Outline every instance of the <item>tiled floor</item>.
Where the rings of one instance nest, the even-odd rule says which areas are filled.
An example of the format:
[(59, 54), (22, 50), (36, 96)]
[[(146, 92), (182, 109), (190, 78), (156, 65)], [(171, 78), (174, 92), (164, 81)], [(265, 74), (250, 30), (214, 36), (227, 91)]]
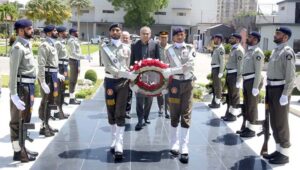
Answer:
[(259, 156), (241, 139), (225, 124), (216, 117), (208, 108), (205, 104), (201, 103), (194, 104), (193, 110), (189, 144), (190, 156), (189, 164), (184, 165), (179, 162), (177, 158), (173, 158), (168, 152), (169, 146), (169, 134), (170, 120), (157, 116), (157, 104), (155, 98), (152, 108), (150, 118), (151, 124), (146, 126), (139, 132), (133, 131), (137, 121), (134, 104), (132, 111), (133, 119), (127, 120), (124, 138), (124, 153), (125, 157), (122, 162), (115, 163), (112, 155), (109, 151), (110, 139), (110, 127), (107, 121), (106, 110), (103, 97), (103, 90), (102, 88), (93, 100), (85, 101), (65, 124), (57, 135), (30, 169), (65, 169), (75, 170), (78, 169), (100, 169), (145, 170), (166, 169), (170, 170), (183, 169), (199, 170), (203, 169), (212, 170), (233, 169), (250, 170), (271, 169), (271, 167)]

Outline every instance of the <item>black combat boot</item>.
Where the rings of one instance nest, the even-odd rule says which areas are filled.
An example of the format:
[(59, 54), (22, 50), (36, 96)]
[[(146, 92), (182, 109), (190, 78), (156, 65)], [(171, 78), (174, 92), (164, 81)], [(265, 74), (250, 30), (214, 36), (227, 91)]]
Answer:
[(184, 164), (187, 164), (189, 159), (189, 158), (188, 154), (181, 154), (180, 158), (180, 162)]
[(272, 153), (267, 155), (263, 155), (263, 158), (267, 159), (271, 159), (275, 157), (279, 154), (281, 153), (277, 151), (276, 151)]
[(284, 164), (289, 163), (289, 157), (284, 155), (279, 152), (278, 153), (275, 157), (274, 157), (269, 160), (269, 163), (274, 164)]
[(232, 114), (229, 112), (227, 112), (229, 113), (222, 118), (224, 121), (233, 122), (231, 121), (236, 121), (236, 116)]
[(245, 130), (240, 133), (240, 137), (249, 138), (250, 138), (255, 136), (255, 131), (253, 131), (248, 128), (245, 129)]
[(21, 161), (22, 163), (31, 162), (29, 161), (34, 161), (36, 158), (34, 156), (30, 155), (27, 153), (25, 148), (21, 148), (21, 151), (17, 152), (14, 152), (13, 160), (16, 161)]
[(78, 105), (82, 104), (81, 103), (81, 101), (79, 101), (74, 98), (75, 99), (70, 99), (69, 104)]

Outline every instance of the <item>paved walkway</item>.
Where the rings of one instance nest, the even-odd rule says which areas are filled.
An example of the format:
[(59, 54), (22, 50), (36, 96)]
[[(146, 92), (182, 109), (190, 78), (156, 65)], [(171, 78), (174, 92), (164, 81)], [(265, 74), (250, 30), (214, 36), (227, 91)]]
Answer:
[[(125, 160), (121, 163), (114, 163), (112, 156), (109, 151), (110, 137), (110, 128), (107, 122), (107, 118), (104, 100), (104, 91), (102, 86), (93, 99), (84, 101), (79, 107), (75, 106), (66, 106), (64, 108), (67, 113), (71, 113), (71, 117), (67, 120), (59, 121), (51, 121), (50, 124), (56, 128), (60, 128), (60, 132), (53, 137), (47, 138), (40, 137), (38, 134), (40, 123), (37, 114), (40, 98), (35, 100), (34, 110), (32, 121), (36, 125), (36, 129), (29, 135), (36, 140), (32, 143), (26, 143), (29, 149), (41, 152), (39, 158), (34, 162), (23, 164), (12, 162), (12, 151), (9, 136), (9, 129), (8, 124), (10, 117), (9, 112), (8, 93), (8, 89), (3, 89), (3, 93), (0, 99), (0, 107), (2, 114), (0, 121), (0, 169), (113, 169), (201, 169), (242, 169), (258, 170), (263, 169), (277, 169), (282, 170), (298, 169), (300, 165), (298, 158), (300, 158), (300, 148), (298, 130), (300, 127), (300, 118), (290, 113), (291, 144), (292, 142), (290, 163), (284, 166), (274, 166), (267, 163), (258, 155), (263, 141), (263, 137), (257, 137), (247, 140), (241, 139), (234, 132), (240, 128), (241, 122), (241, 118), (236, 122), (226, 124), (218, 118), (225, 113), (225, 106), (216, 110), (211, 110), (207, 107), (207, 103), (195, 103), (193, 109), (190, 142), (190, 161), (188, 165), (184, 165), (179, 162), (177, 158), (173, 158), (168, 154), (169, 142), (169, 132), (170, 120), (165, 119), (157, 116), (157, 104), (155, 98), (152, 108), (150, 118), (151, 124), (147, 126), (140, 132), (135, 132), (134, 127), (137, 121), (135, 110), (135, 99), (133, 102), (133, 108), (131, 112), (133, 119), (127, 120), (124, 144)], [(273, 138), (271, 136), (269, 144), (269, 151), (272, 152), (275, 148)], [(196, 62), (204, 61), (209, 62), (209, 57), (200, 55)], [(259, 118), (263, 119), (264, 111), (263, 105), (259, 105)], [(205, 63), (195, 69), (209, 70), (210, 68)], [(101, 74), (102, 66), (97, 72)], [(204, 79), (206, 75), (199, 79)]]

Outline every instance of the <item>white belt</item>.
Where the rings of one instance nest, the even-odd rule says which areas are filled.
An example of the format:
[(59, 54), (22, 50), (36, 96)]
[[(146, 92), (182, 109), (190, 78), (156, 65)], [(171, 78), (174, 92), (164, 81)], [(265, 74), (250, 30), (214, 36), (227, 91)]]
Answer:
[(59, 61), (59, 64), (68, 65), (68, 61)]
[(35, 82), (35, 78), (22, 78), (18, 77), (17, 80), (17, 82), (21, 83), (34, 84)]
[(267, 80), (267, 85), (274, 86), (286, 85), (285, 84), (285, 80), (275, 81), (273, 81)]
[(255, 74), (249, 74), (251, 75), (243, 76), (243, 79), (246, 80), (250, 79), (255, 78)]
[(230, 73), (228, 74), (232, 73), (236, 73), (237, 71), (237, 69), (231, 69), (226, 71), (228, 72), (226, 73)]
[(220, 65), (216, 65), (215, 64), (211, 65), (212, 68), (216, 68), (220, 67)]
[(173, 79), (180, 80), (189, 80), (193, 78), (193, 75), (191, 74), (187, 74), (189, 75), (175, 75), (174, 74)]
[(105, 77), (107, 78), (114, 79), (120, 79), (116, 77), (111, 74), (105, 73)]
[(47, 72), (49, 72), (53, 73), (58, 71), (58, 69), (56, 68), (45, 68), (46, 73)]

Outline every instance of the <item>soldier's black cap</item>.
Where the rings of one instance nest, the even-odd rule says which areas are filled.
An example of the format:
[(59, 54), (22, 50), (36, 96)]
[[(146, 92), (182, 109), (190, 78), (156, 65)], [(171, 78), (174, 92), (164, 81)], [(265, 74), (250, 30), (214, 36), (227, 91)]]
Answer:
[(222, 34), (216, 34), (212, 37), (216, 38), (214, 37), (219, 38), (220, 38), (222, 42), (224, 38)]
[(241, 35), (238, 33), (232, 33), (231, 36), (236, 38), (240, 40), (242, 39)]
[(43, 31), (46, 33), (53, 31), (55, 28), (56, 30), (56, 26), (52, 25), (48, 25), (44, 27)]
[(159, 32), (159, 35), (166, 35), (170, 34), (166, 31), (163, 31)]
[(122, 29), (122, 25), (119, 23), (115, 23), (111, 24), (111, 26), (109, 27), (109, 31), (110, 31), (114, 28), (118, 27), (118, 28)]
[(260, 43), (261, 35), (259, 32), (253, 31), (248, 34), (251, 35), (257, 38), (258, 39), (258, 43), (259, 41)]
[(279, 27), (275, 30), (278, 31), (279, 31), (287, 35), (288, 35), (289, 39), (292, 35), (292, 32), (290, 28), (286, 27), (281, 26), (283, 27)]
[(173, 34), (172, 35), (174, 36), (178, 34), (178, 33), (185, 32), (185, 31), (182, 27), (178, 27), (173, 30)]
[(77, 29), (73, 28), (72, 28), (70, 29), (69, 30), (69, 34), (76, 32), (77, 32)]
[(57, 26), (57, 31), (59, 32), (63, 32), (67, 31), (67, 28), (63, 26), (59, 26), (58, 28)]
[(29, 27), (32, 26), (32, 21), (27, 19), (19, 19), (21, 20), (17, 20), (14, 25), (14, 29), (23, 28)]

